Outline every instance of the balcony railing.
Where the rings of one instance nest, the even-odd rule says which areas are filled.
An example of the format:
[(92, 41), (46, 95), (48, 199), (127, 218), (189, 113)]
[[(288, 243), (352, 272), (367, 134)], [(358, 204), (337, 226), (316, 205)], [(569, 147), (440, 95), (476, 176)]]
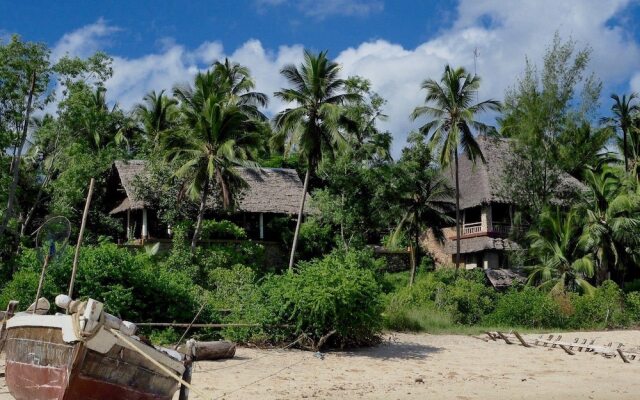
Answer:
[(469, 235), (478, 233), (482, 232), (482, 226), (481, 222), (477, 222), (479, 223), (474, 223), (464, 224), (463, 227), (463, 235)]

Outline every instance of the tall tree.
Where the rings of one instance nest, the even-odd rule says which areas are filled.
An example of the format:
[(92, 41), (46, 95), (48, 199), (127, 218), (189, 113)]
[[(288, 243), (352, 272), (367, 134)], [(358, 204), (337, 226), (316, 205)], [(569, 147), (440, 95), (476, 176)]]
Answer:
[(292, 87), (274, 93), (274, 96), (288, 103), (294, 103), (295, 107), (286, 109), (276, 115), (274, 121), (279, 131), (274, 139), (286, 144), (288, 148), (293, 147), (305, 159), (307, 166), (302, 195), (289, 263), (289, 270), (293, 269), (294, 260), (311, 172), (315, 170), (323, 157), (332, 157), (337, 149), (345, 140), (340, 131), (340, 120), (343, 113), (343, 104), (360, 99), (360, 94), (344, 92), (345, 81), (339, 78), (340, 65), (328, 59), (326, 50), (316, 55), (305, 51), (303, 63), (299, 66), (287, 65), (280, 71)]
[(165, 95), (164, 90), (158, 93), (152, 91), (145, 95), (143, 99), (143, 103), (136, 105), (134, 109), (134, 113), (143, 127), (142, 128), (147, 140), (152, 143), (154, 147), (159, 144), (161, 134), (171, 129), (175, 126), (175, 122), (177, 111), (177, 101)]
[(20, 174), (20, 162), (29, 130), (32, 114), (34, 110), (42, 109), (50, 99), (50, 79), (52, 71), (49, 59), (49, 49), (43, 44), (39, 43), (23, 42), (19, 37), (14, 35), (6, 45), (0, 44), (0, 112), (0, 126), (4, 126), (10, 133), (11, 138), (12, 158), (10, 169), (12, 177), (7, 196), (7, 206), (4, 211), (0, 225), (0, 237), (2, 237), (14, 212), (16, 195)]
[(401, 212), (400, 218), (392, 237), (392, 243), (396, 243), (401, 236), (409, 238), (410, 258), (411, 262), (410, 285), (414, 283), (416, 273), (417, 253), (419, 246), (419, 237), (425, 230), (429, 230), (436, 239), (444, 241), (443, 229), (455, 221), (447, 215), (453, 205), (450, 199), (455, 195), (447, 180), (435, 166), (428, 146), (423, 140), (423, 136), (417, 133), (409, 136), (410, 147), (405, 148), (396, 169), (396, 188), (397, 192), (394, 197), (397, 207)]
[(527, 58), (524, 72), (515, 85), (506, 91), (502, 116), (498, 119), (501, 126), (501, 135), (510, 138), (511, 151), (507, 161), (509, 167), (505, 170), (501, 191), (517, 205), (526, 222), (533, 222), (561, 188), (564, 182), (562, 175), (564, 167), (571, 172), (575, 172), (576, 165), (568, 160), (576, 151), (583, 153), (585, 146), (577, 147), (576, 139), (582, 134), (591, 132), (576, 132), (576, 128), (592, 124), (595, 118), (602, 85), (593, 75), (586, 75), (590, 57), (590, 49), (577, 49), (574, 40), (563, 41), (557, 33), (544, 55), (542, 71), (538, 71), (536, 65)]
[(458, 153), (460, 146), (466, 156), (475, 162), (478, 157), (484, 162), (484, 157), (473, 135), (472, 129), (480, 133), (487, 133), (495, 129), (475, 119), (477, 114), (487, 111), (499, 111), (500, 103), (495, 100), (487, 100), (476, 103), (478, 89), (480, 85), (480, 78), (467, 73), (464, 68), (454, 69), (447, 65), (440, 82), (430, 79), (425, 80), (420, 87), (427, 92), (424, 106), (416, 107), (411, 115), (414, 120), (424, 116), (431, 119), (419, 129), (424, 135), (431, 135), (430, 142), (433, 147), (438, 149), (440, 162), (443, 167), (451, 166), (452, 162), (455, 170), (456, 224), (456, 270), (460, 266), (460, 239), (461, 235), (460, 216), (460, 195), (458, 161)]
[(254, 158), (255, 147), (260, 143), (259, 127), (256, 122), (231, 95), (227, 90), (228, 86), (212, 71), (196, 74), (194, 87), (176, 87), (173, 94), (180, 102), (180, 126), (175, 133), (166, 136), (163, 143), (168, 159), (178, 162), (180, 166), (174, 174), (188, 182), (188, 192), (192, 198), (199, 198), (200, 202), (196, 224), (191, 244), (191, 252), (193, 253), (199, 237), (204, 214), (212, 189), (218, 189), (220, 203), (225, 210), (233, 206), (235, 189), (243, 184), (242, 180), (234, 169), (233, 165), (248, 165), (248, 161)]
[(628, 160), (630, 151), (628, 144), (628, 135), (633, 126), (633, 122), (636, 115), (640, 110), (640, 106), (633, 101), (637, 99), (636, 93), (631, 93), (628, 97), (625, 93), (621, 98), (616, 94), (612, 94), (611, 98), (614, 102), (611, 108), (613, 116), (604, 119), (604, 122), (608, 123), (618, 129), (622, 132), (622, 141), (621, 152), (623, 156), (625, 171), (629, 171), (629, 162)]

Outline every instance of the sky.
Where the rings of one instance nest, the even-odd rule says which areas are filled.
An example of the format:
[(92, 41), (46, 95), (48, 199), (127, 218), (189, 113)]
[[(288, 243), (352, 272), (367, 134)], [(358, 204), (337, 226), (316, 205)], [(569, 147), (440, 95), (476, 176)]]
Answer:
[[(66, 54), (85, 57), (101, 49), (114, 57), (114, 75), (107, 83), (108, 99), (129, 110), (150, 90), (170, 89), (176, 84), (189, 82), (197, 72), (226, 57), (249, 67), (256, 81), (257, 89), (270, 95), (287, 84), (278, 72), (285, 64), (301, 62), (303, 49), (324, 50), (342, 65), (343, 76), (360, 75), (370, 80), (373, 89), (389, 101), (385, 109), (389, 119), (380, 125), (394, 135), (393, 153), (397, 156), (409, 132), (421, 124), (409, 119), (410, 112), (425, 99), (419, 85), (425, 78), (439, 78), (446, 64), (464, 67), (482, 77), (479, 99), (503, 99), (505, 90), (514, 85), (523, 71), (526, 57), (540, 65), (545, 51), (557, 31), (564, 39), (573, 38), (579, 48), (589, 47), (592, 51), (590, 70), (603, 81), (602, 112), (607, 112), (611, 92), (621, 93), (640, 90), (640, 0), (256, 0), (135, 1), (105, 0), (94, 2), (75, 0), (52, 1), (48, 0), (16, 1), (0, 0), (0, 39), (17, 32), (24, 40), (45, 42), (51, 47), (54, 60)], [(272, 98), (267, 110), (272, 115), (287, 106)], [(474, 52), (479, 56), (474, 64)]]

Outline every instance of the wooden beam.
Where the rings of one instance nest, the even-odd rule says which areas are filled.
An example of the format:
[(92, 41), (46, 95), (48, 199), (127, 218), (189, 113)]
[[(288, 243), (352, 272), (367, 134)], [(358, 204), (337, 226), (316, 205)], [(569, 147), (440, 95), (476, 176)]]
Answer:
[(522, 337), (517, 331), (513, 331), (513, 332), (516, 337), (520, 342), (523, 346), (528, 348), (532, 347), (532, 345), (526, 342)]
[(630, 362), (627, 358), (623, 352), (619, 347), (617, 350), (617, 351), (624, 363), (630, 363)]
[(567, 354), (571, 355), (575, 355), (576, 354), (565, 345), (561, 344), (560, 343), (559, 347), (564, 350)]
[(513, 344), (504, 334), (498, 331), (497, 332), (498, 336), (503, 339), (506, 343), (510, 345)]

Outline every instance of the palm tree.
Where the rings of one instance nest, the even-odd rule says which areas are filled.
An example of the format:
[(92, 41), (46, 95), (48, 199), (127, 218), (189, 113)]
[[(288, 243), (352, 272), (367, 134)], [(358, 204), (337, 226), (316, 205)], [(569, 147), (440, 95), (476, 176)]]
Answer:
[(474, 119), (478, 113), (486, 111), (499, 111), (500, 103), (495, 100), (488, 100), (473, 104), (480, 84), (480, 78), (467, 73), (464, 68), (454, 69), (447, 65), (440, 82), (430, 79), (425, 80), (420, 87), (426, 90), (425, 105), (416, 107), (410, 117), (414, 120), (425, 115), (431, 119), (419, 129), (425, 135), (431, 134), (430, 142), (433, 147), (439, 147), (440, 162), (443, 167), (449, 166), (453, 158), (455, 168), (456, 218), (456, 270), (460, 266), (460, 238), (461, 234), (459, 201), (460, 195), (458, 167), (458, 150), (461, 146), (463, 151), (475, 164), (476, 158), (480, 157), (484, 163), (484, 157), (472, 133), (472, 128), (478, 132), (485, 133), (495, 129)]
[(574, 291), (580, 289), (588, 293), (592, 292), (593, 288), (586, 280), (594, 275), (594, 262), (590, 253), (581, 257), (577, 254), (579, 250), (578, 245), (579, 227), (577, 211), (572, 210), (564, 215), (560, 209), (548, 210), (542, 212), (539, 219), (538, 227), (527, 234), (527, 238), (531, 241), (529, 253), (534, 257), (537, 262), (528, 278), (528, 283), (536, 285), (544, 289), (549, 289), (551, 293), (560, 293), (570, 290)]
[(142, 125), (144, 133), (146, 134), (148, 140), (153, 142), (156, 147), (160, 141), (160, 135), (174, 127), (177, 114), (177, 100), (166, 96), (164, 89), (158, 93), (152, 91), (145, 95), (143, 99), (143, 103), (137, 105), (134, 109), (134, 113)]
[(606, 118), (603, 121), (611, 124), (622, 131), (623, 136), (622, 149), (624, 160), (625, 171), (629, 171), (627, 138), (630, 129), (633, 125), (633, 119), (640, 109), (637, 103), (635, 104), (631, 104), (637, 97), (636, 93), (631, 93), (628, 98), (624, 94), (621, 99), (617, 94), (612, 94), (611, 98), (615, 101), (611, 109), (614, 117)]
[(446, 214), (452, 209), (451, 199), (453, 192), (447, 181), (432, 164), (431, 154), (427, 146), (423, 143), (421, 135), (409, 135), (409, 142), (414, 145), (404, 149), (399, 165), (397, 181), (398, 185), (398, 193), (394, 195), (402, 214), (400, 221), (391, 237), (391, 243), (397, 243), (401, 237), (405, 236), (409, 238), (411, 269), (409, 285), (414, 283), (417, 263), (416, 254), (419, 244), (419, 235), (428, 228), (437, 240), (444, 241), (443, 228), (450, 225), (454, 220)]
[(266, 116), (258, 108), (268, 106), (268, 97), (263, 93), (253, 91), (255, 87), (255, 83), (250, 73), (249, 69), (237, 63), (231, 62), (227, 57), (223, 62), (216, 61), (213, 66), (213, 72), (216, 81), (220, 86), (220, 92), (227, 93), (230, 102), (234, 103), (246, 113), (255, 117), (260, 120), (266, 120)]
[(191, 251), (193, 255), (200, 232), (205, 209), (214, 184), (220, 193), (219, 199), (223, 209), (232, 208), (234, 201), (233, 191), (244, 183), (232, 166), (237, 165), (254, 165), (248, 162), (254, 158), (253, 153), (260, 140), (260, 136), (257, 132), (258, 126), (255, 120), (242, 109), (239, 105), (232, 101), (228, 92), (223, 90), (225, 86), (212, 71), (196, 75), (194, 87), (175, 87), (174, 96), (180, 101), (180, 119), (181, 125), (174, 134), (166, 136), (163, 142), (169, 160), (178, 162), (180, 166), (175, 173), (177, 177), (185, 179), (190, 196), (195, 199), (199, 197), (200, 203), (196, 225), (191, 244)]
[(286, 65), (280, 72), (288, 81), (292, 87), (274, 93), (276, 97), (288, 103), (294, 103), (295, 107), (286, 109), (276, 115), (274, 121), (279, 131), (274, 140), (284, 142), (289, 148), (294, 147), (308, 164), (304, 181), (304, 188), (299, 210), (289, 263), (289, 270), (293, 269), (295, 254), (311, 171), (315, 170), (320, 160), (325, 156), (332, 157), (339, 146), (345, 142), (339, 130), (341, 114), (343, 110), (341, 106), (348, 102), (360, 99), (360, 95), (344, 92), (345, 81), (338, 77), (340, 66), (327, 58), (327, 51), (315, 55), (305, 50), (303, 63), (298, 68), (294, 65)]
[(635, 193), (626, 190), (620, 177), (621, 171), (617, 172), (614, 168), (605, 166), (599, 174), (590, 169), (585, 172), (585, 181), (589, 188), (588, 192), (581, 206), (585, 214), (584, 228), (579, 243), (584, 250), (594, 255), (598, 265), (598, 284), (607, 279), (612, 269), (618, 270), (620, 274), (619, 283), (622, 285), (626, 258), (625, 253), (627, 248), (636, 248), (640, 243), (640, 238), (633, 232), (638, 232), (640, 228), (640, 200)]

